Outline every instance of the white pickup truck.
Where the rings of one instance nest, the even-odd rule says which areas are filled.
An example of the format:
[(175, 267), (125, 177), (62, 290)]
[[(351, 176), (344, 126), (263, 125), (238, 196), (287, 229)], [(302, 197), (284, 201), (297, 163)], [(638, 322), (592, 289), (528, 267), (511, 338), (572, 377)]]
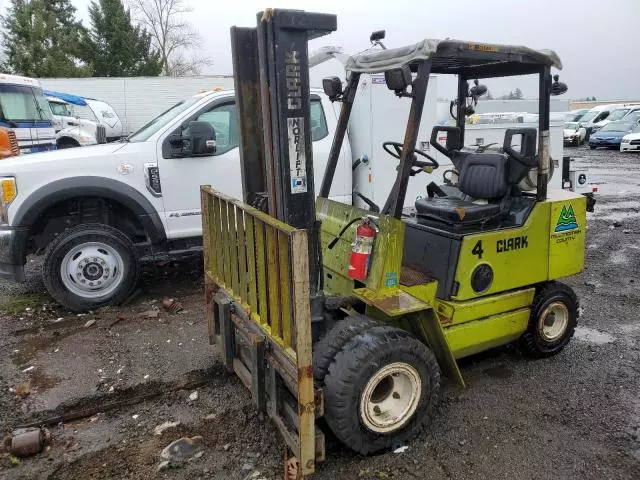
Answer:
[[(44, 253), (43, 279), (49, 293), (62, 304), (72, 310), (81, 311), (124, 301), (135, 286), (141, 262), (183, 257), (201, 251), (200, 184), (206, 184), (238, 198), (242, 196), (235, 99), (233, 90), (199, 94), (181, 101), (122, 142), (10, 158), (0, 162), (0, 277), (23, 281), (26, 255)], [(321, 90), (311, 90), (311, 117), (316, 186), (321, 182), (337, 122), (337, 117), (332, 105)], [(191, 155), (182, 148), (177, 154), (172, 142), (194, 122), (206, 122), (215, 130), (216, 152)], [(335, 200), (351, 203), (352, 191), (352, 161), (349, 146), (345, 144), (331, 194)]]

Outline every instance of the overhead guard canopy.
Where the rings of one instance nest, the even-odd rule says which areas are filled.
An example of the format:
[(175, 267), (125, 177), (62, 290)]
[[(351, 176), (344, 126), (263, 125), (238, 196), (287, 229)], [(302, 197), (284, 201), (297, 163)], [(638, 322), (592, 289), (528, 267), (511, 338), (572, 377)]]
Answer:
[(558, 55), (553, 50), (535, 50), (524, 46), (489, 44), (455, 40), (426, 39), (415, 44), (382, 50), (369, 50), (349, 57), (346, 64), (346, 69), (351, 72), (364, 73), (379, 73), (408, 64), (414, 72), (421, 61), (432, 60), (431, 73), (448, 74), (458, 74), (464, 72), (466, 76), (483, 77), (519, 75), (539, 72), (541, 65), (562, 69), (562, 64)]

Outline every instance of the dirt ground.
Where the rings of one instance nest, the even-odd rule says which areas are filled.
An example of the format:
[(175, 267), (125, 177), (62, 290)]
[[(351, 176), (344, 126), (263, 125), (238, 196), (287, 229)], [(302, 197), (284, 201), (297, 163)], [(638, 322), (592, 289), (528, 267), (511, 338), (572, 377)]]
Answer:
[[(0, 353), (0, 427), (3, 431), (84, 408), (86, 417), (74, 420), (60, 417), (51, 428), (53, 440), (49, 450), (12, 466), (10, 457), (0, 457), (0, 479), (77, 479), (282, 479), (282, 445), (275, 429), (254, 412), (247, 392), (237, 378), (224, 374), (217, 351), (209, 346), (203, 314), (202, 273), (199, 262), (172, 264), (146, 270), (138, 295), (128, 306), (76, 316), (50, 302), (39, 278), (38, 259), (29, 264), (27, 284), (0, 283)], [(600, 150), (593, 152), (583, 147), (569, 150), (591, 169), (591, 179), (601, 185), (596, 212), (589, 215), (586, 270), (568, 281), (579, 295), (583, 312), (575, 338), (561, 355), (541, 361), (528, 360), (512, 345), (461, 361), (467, 389), (445, 386), (434, 423), (401, 453), (390, 452), (371, 457), (358, 456), (334, 441), (328, 440), (328, 461), (321, 465), (315, 479), (640, 479), (640, 204), (640, 156)], [(182, 436), (200, 436), (203, 454), (183, 467), (157, 471), (161, 449)], [(170, 314), (159, 305), (164, 297), (177, 298), (184, 306), (182, 313)], [(156, 436), (153, 429), (168, 420), (181, 423)], [(110, 403), (135, 398), (135, 404), (108, 410)]]

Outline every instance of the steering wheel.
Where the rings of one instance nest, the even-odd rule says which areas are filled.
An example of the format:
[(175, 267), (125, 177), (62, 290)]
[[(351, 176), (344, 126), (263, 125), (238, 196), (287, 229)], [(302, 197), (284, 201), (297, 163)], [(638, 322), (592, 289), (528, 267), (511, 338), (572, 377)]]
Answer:
[[(413, 152), (413, 158), (412, 167), (418, 167), (419, 170), (412, 170), (411, 176), (413, 176), (426, 168), (435, 169), (439, 167), (438, 162), (432, 157), (426, 153), (420, 150), (414, 149)], [(386, 152), (393, 157), (400, 160), (403, 152), (403, 144), (396, 142), (385, 142), (381, 145)], [(429, 161), (421, 161), (416, 158), (417, 155), (427, 159)], [(388, 147), (393, 147), (394, 151), (393, 151)]]

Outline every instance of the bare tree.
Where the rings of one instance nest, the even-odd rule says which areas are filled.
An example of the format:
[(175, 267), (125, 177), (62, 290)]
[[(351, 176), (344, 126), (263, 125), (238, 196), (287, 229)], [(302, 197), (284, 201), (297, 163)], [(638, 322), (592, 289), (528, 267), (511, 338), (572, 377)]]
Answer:
[(192, 8), (183, 0), (128, 0), (131, 10), (139, 24), (143, 26), (151, 35), (153, 47), (160, 52), (163, 66), (163, 74), (171, 76), (182, 76), (200, 74), (201, 68), (212, 64), (211, 59), (205, 56), (200, 56), (192, 51), (200, 49), (202, 39), (200, 34), (189, 22), (184, 19), (184, 14), (191, 12)]

